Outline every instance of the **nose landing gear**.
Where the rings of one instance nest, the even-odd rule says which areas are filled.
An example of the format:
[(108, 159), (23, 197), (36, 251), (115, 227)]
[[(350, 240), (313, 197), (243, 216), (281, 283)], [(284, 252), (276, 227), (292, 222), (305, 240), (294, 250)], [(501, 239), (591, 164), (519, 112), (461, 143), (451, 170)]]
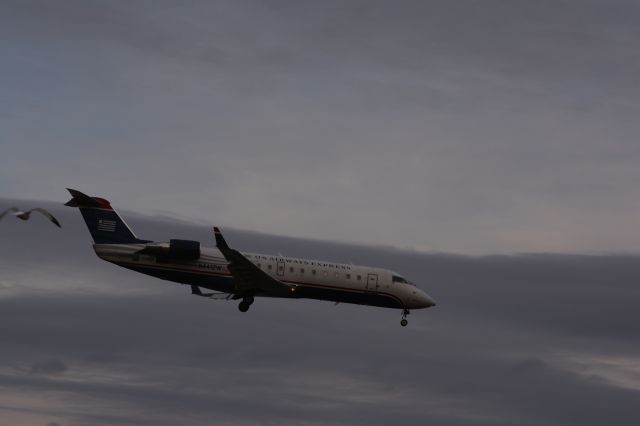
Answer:
[(407, 326), (408, 322), (406, 318), (406, 316), (410, 314), (410, 312), (408, 309), (404, 309), (402, 315), (402, 319), (400, 323), (403, 327)]
[(243, 297), (243, 298), (238, 307), (238, 309), (242, 312), (247, 312), (254, 301), (254, 297), (250, 295)]

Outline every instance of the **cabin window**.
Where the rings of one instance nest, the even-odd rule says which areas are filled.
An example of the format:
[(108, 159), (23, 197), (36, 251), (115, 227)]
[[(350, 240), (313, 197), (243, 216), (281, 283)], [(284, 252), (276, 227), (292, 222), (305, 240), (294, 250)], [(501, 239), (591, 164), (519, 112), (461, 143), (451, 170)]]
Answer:
[(272, 270), (272, 266), (270, 263), (268, 266), (268, 270)]
[(300, 271), (301, 274), (304, 274), (305, 270), (304, 268), (301, 268)]
[(293, 273), (294, 272), (294, 268), (292, 267), (290, 267), (290, 272)]
[(316, 275), (316, 271), (314, 268), (312, 271), (312, 275)]
[(351, 278), (351, 274), (346, 274), (346, 277), (349, 281)]
[(360, 276), (362, 275), (357, 275), (357, 280), (360, 281), (362, 277)]
[(257, 266), (260, 268), (262, 268), (261, 263), (257, 263)]

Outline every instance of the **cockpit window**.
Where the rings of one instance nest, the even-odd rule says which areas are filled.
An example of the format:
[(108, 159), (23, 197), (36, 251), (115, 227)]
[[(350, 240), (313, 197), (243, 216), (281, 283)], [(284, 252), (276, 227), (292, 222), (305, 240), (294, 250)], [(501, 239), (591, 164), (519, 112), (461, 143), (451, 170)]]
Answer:
[(409, 284), (409, 282), (407, 280), (402, 277), (395, 275), (393, 275), (392, 278), (392, 282), (396, 282)]

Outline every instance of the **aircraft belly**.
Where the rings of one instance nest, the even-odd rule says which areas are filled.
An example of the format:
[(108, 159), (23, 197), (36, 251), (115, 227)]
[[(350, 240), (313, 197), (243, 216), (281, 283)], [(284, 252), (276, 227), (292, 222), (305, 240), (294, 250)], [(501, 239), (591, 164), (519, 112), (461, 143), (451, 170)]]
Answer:
[(184, 271), (160, 268), (146, 265), (124, 264), (120, 263), (119, 266), (161, 279), (171, 281), (182, 284), (195, 285), (212, 290), (224, 292), (234, 292), (233, 277), (221, 275), (203, 274), (195, 272)]
[(345, 290), (333, 288), (328, 288), (305, 286), (300, 285), (296, 290), (297, 297), (338, 302), (364, 305), (381, 307), (396, 308), (403, 308), (402, 304), (398, 298), (390, 294)]

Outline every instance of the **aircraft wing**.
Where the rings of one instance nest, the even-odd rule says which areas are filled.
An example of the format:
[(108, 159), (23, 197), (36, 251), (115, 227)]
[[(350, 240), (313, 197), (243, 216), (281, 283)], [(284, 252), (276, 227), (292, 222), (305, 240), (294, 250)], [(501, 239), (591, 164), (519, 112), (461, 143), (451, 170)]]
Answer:
[(218, 227), (214, 227), (214, 231), (217, 247), (229, 263), (228, 268), (237, 284), (236, 285), (239, 294), (256, 292), (273, 293), (284, 295), (295, 292), (296, 287), (285, 283), (271, 276), (265, 272), (238, 251), (229, 247)]

